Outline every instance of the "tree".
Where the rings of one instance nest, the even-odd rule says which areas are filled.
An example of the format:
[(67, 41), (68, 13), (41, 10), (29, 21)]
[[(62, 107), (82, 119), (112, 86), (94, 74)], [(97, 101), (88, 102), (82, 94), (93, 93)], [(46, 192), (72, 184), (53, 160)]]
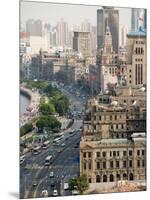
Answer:
[(33, 130), (33, 127), (31, 123), (27, 123), (21, 127), (20, 130), (20, 135), (21, 137), (28, 133), (29, 132)]
[(86, 175), (84, 175), (70, 179), (69, 184), (70, 189), (72, 190), (76, 189), (81, 193), (79, 194), (83, 194), (84, 191), (88, 189), (89, 185), (88, 184), (88, 180)]
[(36, 123), (36, 127), (37, 126), (39, 131), (43, 131), (44, 128), (47, 128), (51, 130), (52, 129), (59, 128), (61, 127), (61, 123), (55, 118), (57, 117), (44, 115), (42, 117), (41, 115)]
[(48, 104), (46, 103), (42, 103), (40, 106), (39, 111), (44, 115), (49, 115), (53, 113), (55, 113), (55, 108), (53, 104), (49, 102)]

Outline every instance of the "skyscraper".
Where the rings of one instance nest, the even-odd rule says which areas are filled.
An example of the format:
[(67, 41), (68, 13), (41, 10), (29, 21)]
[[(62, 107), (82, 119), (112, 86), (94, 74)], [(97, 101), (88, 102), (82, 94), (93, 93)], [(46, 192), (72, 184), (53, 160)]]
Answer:
[(31, 36), (42, 36), (44, 32), (44, 22), (41, 20), (36, 20), (30, 19), (26, 21), (26, 31), (30, 33)]
[(64, 21), (64, 19), (61, 19), (57, 24), (57, 28), (56, 26), (57, 32), (57, 43), (59, 46), (63, 46), (68, 45), (68, 26), (67, 22)]
[(103, 7), (103, 9), (98, 9), (97, 12), (97, 39), (98, 49), (102, 48), (104, 43), (104, 38), (106, 30), (107, 24), (108, 23), (109, 28), (110, 26), (110, 30), (112, 37), (112, 42), (113, 48), (116, 53), (118, 53), (119, 39), (119, 11), (114, 9), (115, 8), (109, 7)]

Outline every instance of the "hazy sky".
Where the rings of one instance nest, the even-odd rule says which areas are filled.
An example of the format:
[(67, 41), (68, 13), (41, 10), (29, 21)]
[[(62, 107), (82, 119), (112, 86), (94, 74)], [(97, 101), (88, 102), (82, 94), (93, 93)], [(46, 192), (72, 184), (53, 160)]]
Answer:
[[(30, 18), (36, 19), (40, 19), (55, 26), (56, 24), (60, 19), (60, 18), (64, 18), (65, 21), (69, 23), (69, 25), (75, 24), (79, 24), (85, 20), (86, 19), (87, 19), (93, 24), (91, 25), (96, 25), (97, 21), (96, 16), (97, 18), (97, 9), (102, 8), (99, 6), (91, 6), (62, 4), (47, 3), (39, 2), (27, 2), (23, 1), (22, 3), (21, 1), (21, 8), (20, 12), (21, 18), (21, 22), (24, 24), (27, 19), (32, 19)], [(120, 12), (119, 11), (120, 19), (120, 27), (121, 27), (126, 24), (130, 30), (131, 20), (131, 8), (118, 8)]]

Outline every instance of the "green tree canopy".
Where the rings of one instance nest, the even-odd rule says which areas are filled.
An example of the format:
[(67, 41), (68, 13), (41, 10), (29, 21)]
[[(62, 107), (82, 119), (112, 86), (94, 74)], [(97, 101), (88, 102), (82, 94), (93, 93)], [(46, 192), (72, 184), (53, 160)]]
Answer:
[(40, 104), (40, 106), (39, 111), (44, 115), (49, 115), (53, 113), (55, 113), (55, 108), (53, 104), (49, 102), (50, 103), (44, 103)]
[(44, 115), (42, 117), (41, 115), (36, 123), (36, 127), (37, 126), (39, 131), (43, 131), (44, 128), (55, 129), (56, 128), (60, 128), (61, 127), (61, 123), (55, 118), (57, 117)]
[(85, 175), (84, 175), (70, 179), (69, 184), (70, 189), (72, 190), (76, 189), (81, 193), (79, 194), (83, 194), (84, 191), (88, 189), (89, 186), (87, 176)]
[(20, 135), (21, 137), (28, 133), (29, 132), (33, 130), (33, 127), (31, 123), (27, 123), (21, 127), (20, 130)]

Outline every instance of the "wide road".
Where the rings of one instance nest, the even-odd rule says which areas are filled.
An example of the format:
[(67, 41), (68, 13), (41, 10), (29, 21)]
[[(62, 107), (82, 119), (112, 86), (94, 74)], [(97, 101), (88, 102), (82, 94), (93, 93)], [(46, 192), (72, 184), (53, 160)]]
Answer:
[[(64, 182), (68, 182), (69, 178), (79, 175), (79, 144), (81, 137), (81, 133), (80, 128), (83, 124), (83, 120), (75, 119), (73, 124), (70, 130), (73, 130), (73, 134), (69, 134), (66, 130), (64, 137), (60, 142), (59, 146), (55, 146), (51, 141), (49, 148), (43, 149), (41, 153), (37, 155), (33, 155), (32, 153), (27, 153), (25, 162), (20, 168), (20, 198), (25, 198), (40, 197), (43, 190), (48, 190), (48, 196), (52, 196), (55, 187), (58, 191), (58, 195), (66, 196), (72, 194), (68, 191), (64, 191)], [(79, 112), (84, 109), (84, 103), (83, 99), (75, 95), (70, 93), (67, 89), (60, 88), (64, 94), (68, 97), (71, 104), (70, 106), (72, 111), (76, 111)], [(47, 167), (45, 165), (45, 159), (48, 155), (52, 155), (51, 165)], [(54, 173), (54, 178), (50, 177), (49, 175), (52, 170)], [(33, 186), (33, 182), (37, 182), (37, 186)]]

